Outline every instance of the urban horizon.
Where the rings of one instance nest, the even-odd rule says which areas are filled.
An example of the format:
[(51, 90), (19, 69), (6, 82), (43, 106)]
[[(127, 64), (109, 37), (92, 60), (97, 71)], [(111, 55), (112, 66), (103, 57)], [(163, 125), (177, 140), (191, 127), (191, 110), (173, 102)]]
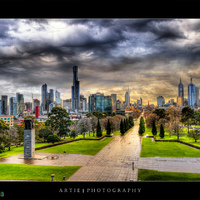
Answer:
[(24, 94), (24, 98), (25, 102), (31, 102), (33, 92), (33, 98), (41, 100), (41, 86), (45, 83), (52, 89), (60, 91), (62, 100), (71, 98), (71, 87), (73, 82), (72, 69), (75, 64), (79, 67), (80, 95), (82, 94), (88, 99), (89, 95), (99, 92), (105, 95), (117, 94), (117, 99), (124, 101), (126, 92), (129, 87), (130, 95), (130, 101), (132, 104), (142, 97), (143, 101), (143, 105), (152, 104), (157, 105), (157, 96), (163, 96), (167, 103), (170, 98), (176, 100), (178, 92), (177, 89), (180, 77), (185, 89), (185, 98), (187, 98), (187, 86), (189, 85), (191, 76), (193, 79), (193, 83), (198, 87), (200, 67), (199, 62), (199, 35), (200, 19), (0, 19), (0, 67), (1, 71), (0, 78), (0, 84), (2, 87), (0, 95), (6, 95), (10, 98), (16, 96), (16, 93)]

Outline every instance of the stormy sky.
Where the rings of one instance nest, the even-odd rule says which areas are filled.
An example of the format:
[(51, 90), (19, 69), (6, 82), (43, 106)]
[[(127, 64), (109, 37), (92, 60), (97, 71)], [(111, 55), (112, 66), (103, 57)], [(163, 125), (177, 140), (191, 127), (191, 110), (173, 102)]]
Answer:
[(81, 92), (86, 98), (91, 94), (98, 92), (103, 92), (106, 96), (116, 92), (118, 99), (124, 101), (125, 92), (129, 89), (132, 104), (142, 97), (143, 103), (147, 105), (148, 101), (155, 104), (157, 96), (164, 96), (166, 102), (173, 97), (176, 100), (178, 93), (178, 85), (181, 77), (185, 92), (185, 97), (187, 97), (187, 87), (190, 82), (190, 77), (193, 77), (193, 83), (200, 88), (200, 19), (124, 19), (88, 19), (84, 18), (82, 19), (0, 19), (0, 95), (16, 96), (16, 92), (24, 93), (25, 102), (31, 101), (31, 93), (33, 93), (33, 97), (41, 99), (41, 88), (42, 84), (46, 83), (49, 89), (59, 90), (62, 99), (71, 98), (72, 73), (72, 69), (75, 64), (79, 67), (78, 77), (79, 77)]

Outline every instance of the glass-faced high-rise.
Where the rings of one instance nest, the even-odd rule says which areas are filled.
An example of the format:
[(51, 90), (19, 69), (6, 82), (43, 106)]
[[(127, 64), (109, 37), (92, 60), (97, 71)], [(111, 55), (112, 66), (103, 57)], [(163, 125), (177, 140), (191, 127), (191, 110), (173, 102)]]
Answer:
[(80, 108), (80, 82), (78, 80), (78, 68), (79, 67), (75, 66), (73, 68), (73, 86), (71, 88), (71, 92), (72, 92), (71, 96), (72, 102), (72, 106), (71, 106), (74, 111), (77, 110), (77, 112)]
[(184, 87), (180, 78), (180, 82), (178, 86), (178, 95), (179, 97), (183, 97), (184, 99)]
[(192, 82), (192, 78), (191, 77), (191, 82), (188, 86), (188, 106), (192, 106), (192, 107), (196, 106), (196, 91), (195, 86)]

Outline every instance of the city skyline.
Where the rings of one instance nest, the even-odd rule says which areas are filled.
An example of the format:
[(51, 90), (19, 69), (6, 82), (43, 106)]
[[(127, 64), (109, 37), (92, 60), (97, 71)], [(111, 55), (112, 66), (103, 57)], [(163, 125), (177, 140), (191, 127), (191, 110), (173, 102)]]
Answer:
[(41, 86), (45, 83), (51, 88), (60, 92), (62, 100), (71, 98), (71, 86), (73, 82), (73, 76), (72, 69), (76, 64), (79, 68), (80, 94), (83, 94), (87, 99), (90, 94), (100, 92), (106, 95), (117, 94), (117, 99), (124, 101), (124, 96), (128, 86), (130, 89), (130, 102), (133, 103), (142, 97), (144, 106), (148, 103), (156, 105), (156, 100), (157, 96), (163, 96), (166, 101), (177, 98), (178, 91), (177, 87), (181, 77), (185, 92), (185, 98), (187, 98), (187, 93), (186, 86), (189, 85), (191, 76), (196, 87), (199, 87), (200, 71), (199, 41), (200, 19), (0, 19), (0, 82), (1, 88), (0, 95), (8, 95), (8, 98), (15, 97), (17, 92), (23, 94), (25, 102), (31, 102), (33, 92), (33, 99), (37, 98), (41, 100)]

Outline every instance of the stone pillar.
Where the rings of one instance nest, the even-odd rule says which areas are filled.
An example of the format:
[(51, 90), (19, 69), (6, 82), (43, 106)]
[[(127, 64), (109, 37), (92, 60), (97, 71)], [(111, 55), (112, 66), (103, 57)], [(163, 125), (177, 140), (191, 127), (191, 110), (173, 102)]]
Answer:
[(24, 135), (24, 158), (30, 158), (34, 156), (35, 152), (35, 129), (33, 127), (33, 120), (29, 119), (25, 119), (27, 120), (24, 120), (25, 124)]

